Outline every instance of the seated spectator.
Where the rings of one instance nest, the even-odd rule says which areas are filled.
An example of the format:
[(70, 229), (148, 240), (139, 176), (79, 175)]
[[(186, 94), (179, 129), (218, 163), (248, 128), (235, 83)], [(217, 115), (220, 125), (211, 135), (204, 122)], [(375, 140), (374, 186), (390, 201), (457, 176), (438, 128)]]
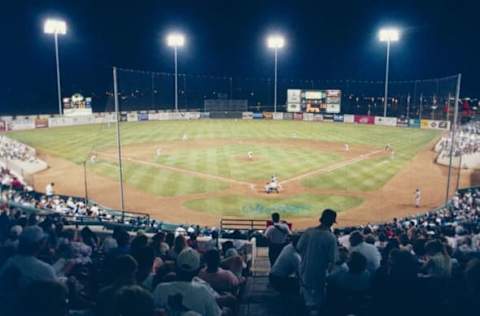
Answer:
[(367, 261), (365, 257), (358, 252), (352, 252), (349, 257), (347, 264), (348, 266), (348, 270), (329, 276), (329, 285), (339, 291), (346, 292), (360, 292), (367, 291), (370, 287), (370, 274), (367, 269)]
[(27, 288), (25, 288), (22, 292), (20, 299), (17, 316), (30, 316), (34, 315), (39, 316), (64, 316), (68, 315), (67, 298), (67, 291), (66, 287), (57, 281), (39, 281), (31, 283)]
[(5, 241), (4, 243), (4, 247), (10, 247), (16, 250), (18, 248), (19, 238), (19, 237), (22, 232), (22, 227), (18, 225), (15, 225), (10, 228), (10, 229), (8, 237)]
[(170, 249), (168, 256), (171, 259), (176, 260), (177, 256), (181, 253), (180, 252), (186, 248), (187, 248), (187, 242), (184, 236), (182, 235), (178, 235), (174, 240), (174, 244), (173, 248)]
[(240, 279), (234, 274), (231, 271), (222, 269), (220, 266), (221, 260), (219, 251), (215, 249), (211, 249), (205, 253), (203, 257), (207, 267), (201, 270), (199, 274), (199, 277), (208, 283), (209, 283), (212, 288), (219, 293), (224, 292), (236, 293), (237, 290), (244, 278)]
[(381, 255), (377, 248), (374, 245), (366, 243), (364, 240), (363, 233), (356, 231), (351, 234), (349, 239), (351, 247), (350, 248), (350, 252), (357, 252), (361, 254), (366, 258), (367, 262), (367, 268), (370, 273), (374, 273), (380, 266), (381, 260)]
[(423, 272), (428, 276), (436, 278), (450, 278), (452, 271), (452, 263), (451, 259), (446, 250), (444, 245), (440, 241), (436, 240), (431, 240), (425, 244), (425, 249), (427, 256), (427, 260), (422, 268), (422, 272)]
[(165, 257), (170, 249), (168, 245), (165, 241), (165, 234), (162, 232), (158, 232), (152, 237), (152, 241), (151, 245), (154, 251), (154, 254), (156, 258), (160, 258), (165, 259)]
[(190, 248), (186, 248), (178, 254), (176, 262), (176, 274), (177, 280), (172, 282), (160, 283), (156, 288), (153, 294), (154, 299), (154, 303), (157, 308), (164, 309), (168, 315), (176, 315), (190, 311), (193, 311), (205, 316), (221, 315), (221, 310), (216, 301), (215, 297), (205, 284), (193, 281), (193, 279), (198, 273), (200, 269), (200, 256), (198, 252)]
[(147, 291), (141, 287), (133, 285), (134, 286), (125, 286), (119, 289), (115, 296), (114, 316), (154, 316), (154, 311), (153, 296)]
[(115, 315), (114, 305), (116, 292), (124, 286), (129, 286), (137, 284), (135, 280), (137, 269), (137, 263), (134, 258), (129, 255), (123, 255), (115, 258), (111, 267), (114, 278), (113, 282), (100, 290), (97, 300), (96, 310), (95, 314), (98, 316), (106, 316)]
[(297, 252), (296, 247), (300, 236), (297, 234), (292, 236), (290, 243), (283, 248), (276, 260), (272, 268), (269, 276), (270, 284), (277, 290), (281, 292), (292, 293), (298, 293), (299, 287), (298, 274), (301, 261), (300, 254)]

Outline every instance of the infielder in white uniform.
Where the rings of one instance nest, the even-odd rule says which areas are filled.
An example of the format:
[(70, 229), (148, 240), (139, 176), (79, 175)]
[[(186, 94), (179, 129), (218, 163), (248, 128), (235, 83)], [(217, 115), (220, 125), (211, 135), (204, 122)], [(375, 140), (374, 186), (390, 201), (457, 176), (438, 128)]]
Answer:
[(350, 151), (349, 144), (344, 144), (344, 148), (346, 152), (347, 151), (348, 153), (349, 149)]
[(155, 152), (157, 157), (161, 156), (161, 149), (159, 146), (156, 150), (156, 152)]
[(251, 151), (250, 150), (247, 154), (249, 160), (253, 160), (253, 152)]
[(185, 133), (184, 132), (182, 139), (184, 141), (188, 140), (187, 134)]
[(419, 188), (417, 188), (415, 192), (415, 204), (416, 208), (419, 208), (420, 207), (421, 199), (421, 192)]

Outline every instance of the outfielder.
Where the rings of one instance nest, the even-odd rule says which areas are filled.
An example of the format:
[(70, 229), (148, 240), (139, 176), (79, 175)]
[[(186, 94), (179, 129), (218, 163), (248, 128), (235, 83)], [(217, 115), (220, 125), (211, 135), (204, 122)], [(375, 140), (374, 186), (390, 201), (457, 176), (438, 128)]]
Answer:
[(249, 160), (253, 160), (253, 152), (251, 151), (250, 150), (247, 154)]

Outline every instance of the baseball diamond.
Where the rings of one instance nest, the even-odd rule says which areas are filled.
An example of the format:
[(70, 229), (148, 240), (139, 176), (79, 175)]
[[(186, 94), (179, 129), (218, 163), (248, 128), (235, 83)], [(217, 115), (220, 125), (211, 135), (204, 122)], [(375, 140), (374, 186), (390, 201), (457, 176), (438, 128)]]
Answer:
[[(433, 144), (441, 137), (442, 131), (430, 129), (415, 129), (370, 125), (299, 121), (253, 120), (195, 120), (191, 121), (149, 121), (121, 123), (123, 165), (127, 209), (148, 212), (154, 217), (177, 222), (216, 225), (221, 217), (228, 216), (251, 218), (265, 218), (272, 212), (278, 212), (301, 227), (311, 223), (320, 210), (326, 207), (333, 207), (339, 212), (344, 224), (355, 224), (375, 221), (418, 210), (413, 208), (411, 187), (425, 187), (422, 208), (431, 208), (441, 203), (444, 193), (446, 168), (434, 164)], [(34, 147), (51, 168), (34, 176), (34, 183), (41, 190), (48, 181), (55, 181), (57, 192), (81, 196), (85, 194), (83, 184), (83, 162), (86, 166), (89, 197), (106, 206), (119, 208), (118, 169), (115, 127), (103, 124), (8, 132), (9, 136)], [(278, 179), (279, 193), (266, 194), (263, 188), (273, 175)], [(387, 143), (396, 151), (394, 156), (384, 150)], [(383, 204), (380, 209), (377, 205), (380, 200)], [(347, 143), (350, 150), (344, 150)]]

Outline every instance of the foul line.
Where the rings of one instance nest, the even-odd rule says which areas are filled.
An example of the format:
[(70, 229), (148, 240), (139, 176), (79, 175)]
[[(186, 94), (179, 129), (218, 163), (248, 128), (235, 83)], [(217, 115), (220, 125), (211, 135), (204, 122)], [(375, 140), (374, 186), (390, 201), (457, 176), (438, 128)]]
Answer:
[(327, 167), (318, 169), (296, 176), (293, 177), (280, 182), (280, 184), (283, 184), (295, 181), (320, 173), (328, 173), (347, 166), (357, 162), (365, 160), (369, 157), (376, 154), (385, 151), (383, 150), (376, 150), (359, 156), (348, 160), (333, 164)]
[[(252, 188), (256, 185), (253, 183), (246, 182), (233, 179), (209, 174), (191, 170), (175, 167), (157, 163), (151, 162), (146, 161), (128, 157), (129, 156), (122, 156), (123, 160), (125, 160), (145, 165), (178, 172), (198, 176), (204, 178), (208, 178), (217, 180), (225, 182), (248, 186)], [(105, 153), (101, 153), (100, 156), (106, 156), (114, 159), (114, 155), (110, 155)]]
[[(125, 160), (141, 164), (158, 168), (165, 169), (191, 175), (200, 176), (198, 177), (213, 179), (221, 181), (240, 185), (244, 185), (249, 186), (253, 191), (255, 188), (255, 184), (249, 182), (241, 181), (225, 177), (209, 174), (191, 170), (161, 164), (137, 159), (126, 156), (121, 157)], [(336, 163), (326, 167), (317, 169), (279, 182), (280, 185), (296, 181), (316, 174), (323, 173), (328, 173), (355, 163), (365, 160), (371, 156), (380, 153), (385, 150), (377, 150), (359, 156), (354, 158)], [(106, 153), (101, 153), (100, 156), (106, 156), (110, 158), (115, 158), (115, 155), (110, 155)]]

